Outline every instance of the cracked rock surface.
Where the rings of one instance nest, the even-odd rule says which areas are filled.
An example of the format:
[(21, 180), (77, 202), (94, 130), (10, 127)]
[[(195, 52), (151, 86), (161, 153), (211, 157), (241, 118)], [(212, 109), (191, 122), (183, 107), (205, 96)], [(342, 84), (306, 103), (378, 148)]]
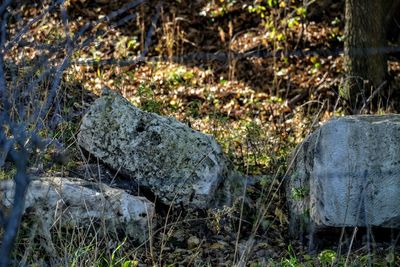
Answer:
[(329, 121), (305, 139), (296, 149), (290, 162), (286, 188), (290, 217), (290, 225), (292, 234), (296, 235), (305, 230), (315, 227), (319, 228), (334, 227), (360, 227), (371, 226), (395, 228), (400, 228), (400, 115), (372, 116), (362, 115), (364, 116), (348, 116), (336, 118)]
[(232, 167), (222, 152), (221, 148), (212, 136), (201, 133), (170, 117), (166, 117), (140, 110), (120, 95), (109, 90), (104, 90), (102, 96), (95, 101), (83, 119), (78, 137), (79, 145), (115, 170), (119, 171), (140, 185), (152, 191), (160, 201), (166, 204), (178, 204), (198, 208), (206, 208), (215, 202), (222, 203), (228, 202), (231, 197), (231, 189), (235, 186), (232, 182), (235, 176)]
[[(66, 228), (77, 227), (89, 228), (98, 223), (97, 227), (105, 226), (108, 234), (122, 232), (134, 240), (141, 242), (146, 241), (149, 237), (149, 227), (152, 223), (154, 212), (154, 204), (143, 197), (133, 196), (120, 189), (116, 189), (99, 182), (89, 182), (85, 180), (75, 178), (59, 177), (40, 177), (32, 180), (27, 191), (25, 205), (24, 214), (29, 216), (29, 220), (33, 222), (35, 226), (40, 226), (39, 233), (45, 237), (50, 239), (50, 230), (54, 227), (60, 225)], [(12, 208), (15, 184), (13, 180), (0, 181), (0, 192), (1, 200), (0, 204), (5, 211)]]

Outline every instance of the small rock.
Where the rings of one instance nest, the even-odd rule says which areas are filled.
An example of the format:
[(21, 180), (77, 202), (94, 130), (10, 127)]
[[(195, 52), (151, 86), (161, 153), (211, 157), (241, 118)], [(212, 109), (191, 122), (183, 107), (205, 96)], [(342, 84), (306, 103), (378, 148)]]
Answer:
[(200, 243), (200, 239), (198, 237), (194, 236), (190, 236), (187, 241), (187, 244), (189, 249), (193, 249), (198, 247)]

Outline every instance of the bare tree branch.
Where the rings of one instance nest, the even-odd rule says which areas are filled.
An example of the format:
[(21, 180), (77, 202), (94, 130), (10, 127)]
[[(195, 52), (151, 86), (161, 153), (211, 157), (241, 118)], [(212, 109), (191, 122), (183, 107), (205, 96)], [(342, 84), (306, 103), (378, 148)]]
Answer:
[(23, 35), (27, 33), (32, 25), (43, 18), (46, 15), (54, 10), (58, 4), (62, 3), (65, 0), (56, 0), (58, 1), (54, 1), (54, 3), (42, 13), (37, 16), (29, 21), (20, 31), (20, 32), (15, 35), (8, 43), (4, 48), (4, 50), (2, 46), (1, 49), (4, 54), (5, 53), (13, 46), (19, 42)]
[[(14, 197), (11, 211), (7, 214), (0, 210), (0, 225), (4, 230), (3, 238), (0, 249), (0, 267), (10, 265), (9, 256), (13, 248), (24, 209), (24, 205), (26, 194), (30, 181), (28, 170), (30, 157), (38, 149), (43, 150), (50, 142), (38, 136), (37, 132), (44, 127), (48, 127), (49, 122), (43, 123), (50, 110), (54, 113), (52, 120), (58, 116), (59, 103), (54, 103), (65, 71), (69, 66), (74, 52), (88, 45), (105, 32), (100, 30), (93, 33), (93, 29), (101, 23), (108, 22), (117, 17), (145, 2), (145, 0), (137, 0), (129, 3), (92, 23), (87, 23), (71, 36), (68, 13), (63, 0), (56, 0), (47, 8), (20, 28), (14, 36), (8, 36), (7, 22), (9, 18), (11, 0), (6, 0), (0, 6), (0, 100), (0, 168), (4, 166), (6, 160), (12, 162), (16, 168)], [(43, 19), (46, 15), (55, 11), (59, 9), (59, 17), (62, 23), (64, 38), (54, 44), (45, 44), (24, 40), (24, 36), (28, 34), (32, 25)], [(17, 48), (23, 48), (28, 46), (33, 47), (40, 54), (31, 59), (27, 60), (23, 58), (21, 62), (6, 61), (7, 55)], [(161, 4), (158, 4), (156, 13), (151, 20), (151, 25), (146, 36), (145, 47), (140, 56), (141, 60), (145, 57), (151, 44), (151, 39), (160, 15)], [(42, 101), (39, 90), (40, 86), (45, 79), (50, 79), (51, 83), (46, 93), (46, 99)], [(136, 17), (136, 15), (128, 14), (111, 26), (119, 26)], [(20, 73), (21, 68), (28, 70)]]
[[(28, 154), (26, 150), (22, 147), (20, 151), (12, 150), (10, 154), (16, 164), (17, 170), (16, 174), (14, 178), (15, 184), (15, 191), (12, 210), (7, 221), (0, 251), (0, 266), (3, 267), (9, 266), (9, 255), (13, 247), (15, 239), (20, 223), (24, 207), (26, 192), (29, 185), (30, 180), (28, 175), (26, 171), (28, 162)], [(19, 140), (20, 143), (22, 140)]]

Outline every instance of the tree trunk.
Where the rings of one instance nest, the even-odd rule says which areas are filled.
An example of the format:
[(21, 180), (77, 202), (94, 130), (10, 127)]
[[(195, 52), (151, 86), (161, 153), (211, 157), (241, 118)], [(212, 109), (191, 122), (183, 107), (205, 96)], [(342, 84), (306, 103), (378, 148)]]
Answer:
[(386, 4), (385, 9), (386, 7), (387, 12), (385, 12), (385, 16), (386, 16), (385, 20), (386, 38), (389, 42), (397, 42), (397, 44), (399, 40), (400, 28), (399, 29), (400, 21), (400, 0), (392, 0), (385, 2)]
[(387, 45), (385, 26), (386, 19), (385, 12), (389, 10), (395, 0), (384, 1), (378, 0), (346, 0), (345, 21), (346, 25), (345, 28), (345, 64), (347, 75), (345, 83), (340, 95), (345, 98), (351, 106), (353, 113), (358, 113), (374, 89), (378, 88), (386, 78), (387, 70), (387, 62), (385, 53), (386, 43)]

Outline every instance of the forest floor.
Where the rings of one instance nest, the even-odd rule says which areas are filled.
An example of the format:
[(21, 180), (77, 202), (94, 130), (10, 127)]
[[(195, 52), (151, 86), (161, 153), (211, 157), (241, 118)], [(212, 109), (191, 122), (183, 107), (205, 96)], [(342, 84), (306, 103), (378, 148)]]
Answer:
[[(288, 222), (282, 180), (285, 174), (288, 156), (304, 137), (329, 118), (346, 114), (346, 102), (339, 97), (339, 91), (345, 79), (343, 62), (344, 1), (286, 1), (247, 1), (237, 0), (197, 1), (173, 0), (161, 2), (149, 1), (129, 12), (133, 19), (118, 23), (124, 16), (119, 16), (111, 22), (98, 24), (93, 32), (97, 36), (92, 43), (73, 54), (71, 66), (64, 76), (62, 89), (57, 97), (62, 104), (64, 114), (75, 114), (71, 120), (58, 124), (53, 131), (42, 133), (48, 137), (56, 138), (67, 147), (69, 157), (67, 162), (54, 164), (51, 170), (67, 172), (84, 162), (75, 139), (83, 113), (105, 86), (117, 91), (143, 110), (174, 117), (195, 129), (215, 136), (238, 171), (257, 178), (256, 182), (248, 186), (243, 198), (245, 202), (239, 201), (234, 207), (221, 211), (188, 211), (176, 210), (160, 212), (157, 218), (152, 242), (138, 246), (125, 239), (116, 240), (110, 239), (87, 244), (81, 240), (68, 243), (68, 251), (75, 247), (74, 265), (135, 266), (246, 266), (362, 266), (372, 264), (387, 266), (400, 262), (398, 250), (388, 241), (376, 242), (371, 246), (359, 241), (353, 247), (330, 240), (317, 251), (308, 251), (308, 247), (288, 237)], [(72, 33), (88, 22), (94, 22), (127, 2), (123, 0), (113, 1), (66, 0)], [(46, 43), (57, 41), (63, 33), (58, 12), (47, 16), (40, 22), (30, 25), (29, 34), (35, 41)], [(33, 4), (26, 4), (19, 10), (26, 21), (43, 11)], [(393, 78), (392, 90), (398, 87), (399, 65), (397, 61), (389, 61), (390, 73)], [(397, 107), (389, 101), (374, 112), (383, 113), (397, 112)], [(23, 47), (21, 54), (33, 58), (36, 52), (35, 48)], [(133, 60), (144, 51), (148, 51), (144, 60), (138, 63)], [(26, 249), (26, 245), (21, 238), (16, 255)], [(146, 36), (152, 30), (151, 38)], [(102, 255), (95, 259), (93, 255)]]

